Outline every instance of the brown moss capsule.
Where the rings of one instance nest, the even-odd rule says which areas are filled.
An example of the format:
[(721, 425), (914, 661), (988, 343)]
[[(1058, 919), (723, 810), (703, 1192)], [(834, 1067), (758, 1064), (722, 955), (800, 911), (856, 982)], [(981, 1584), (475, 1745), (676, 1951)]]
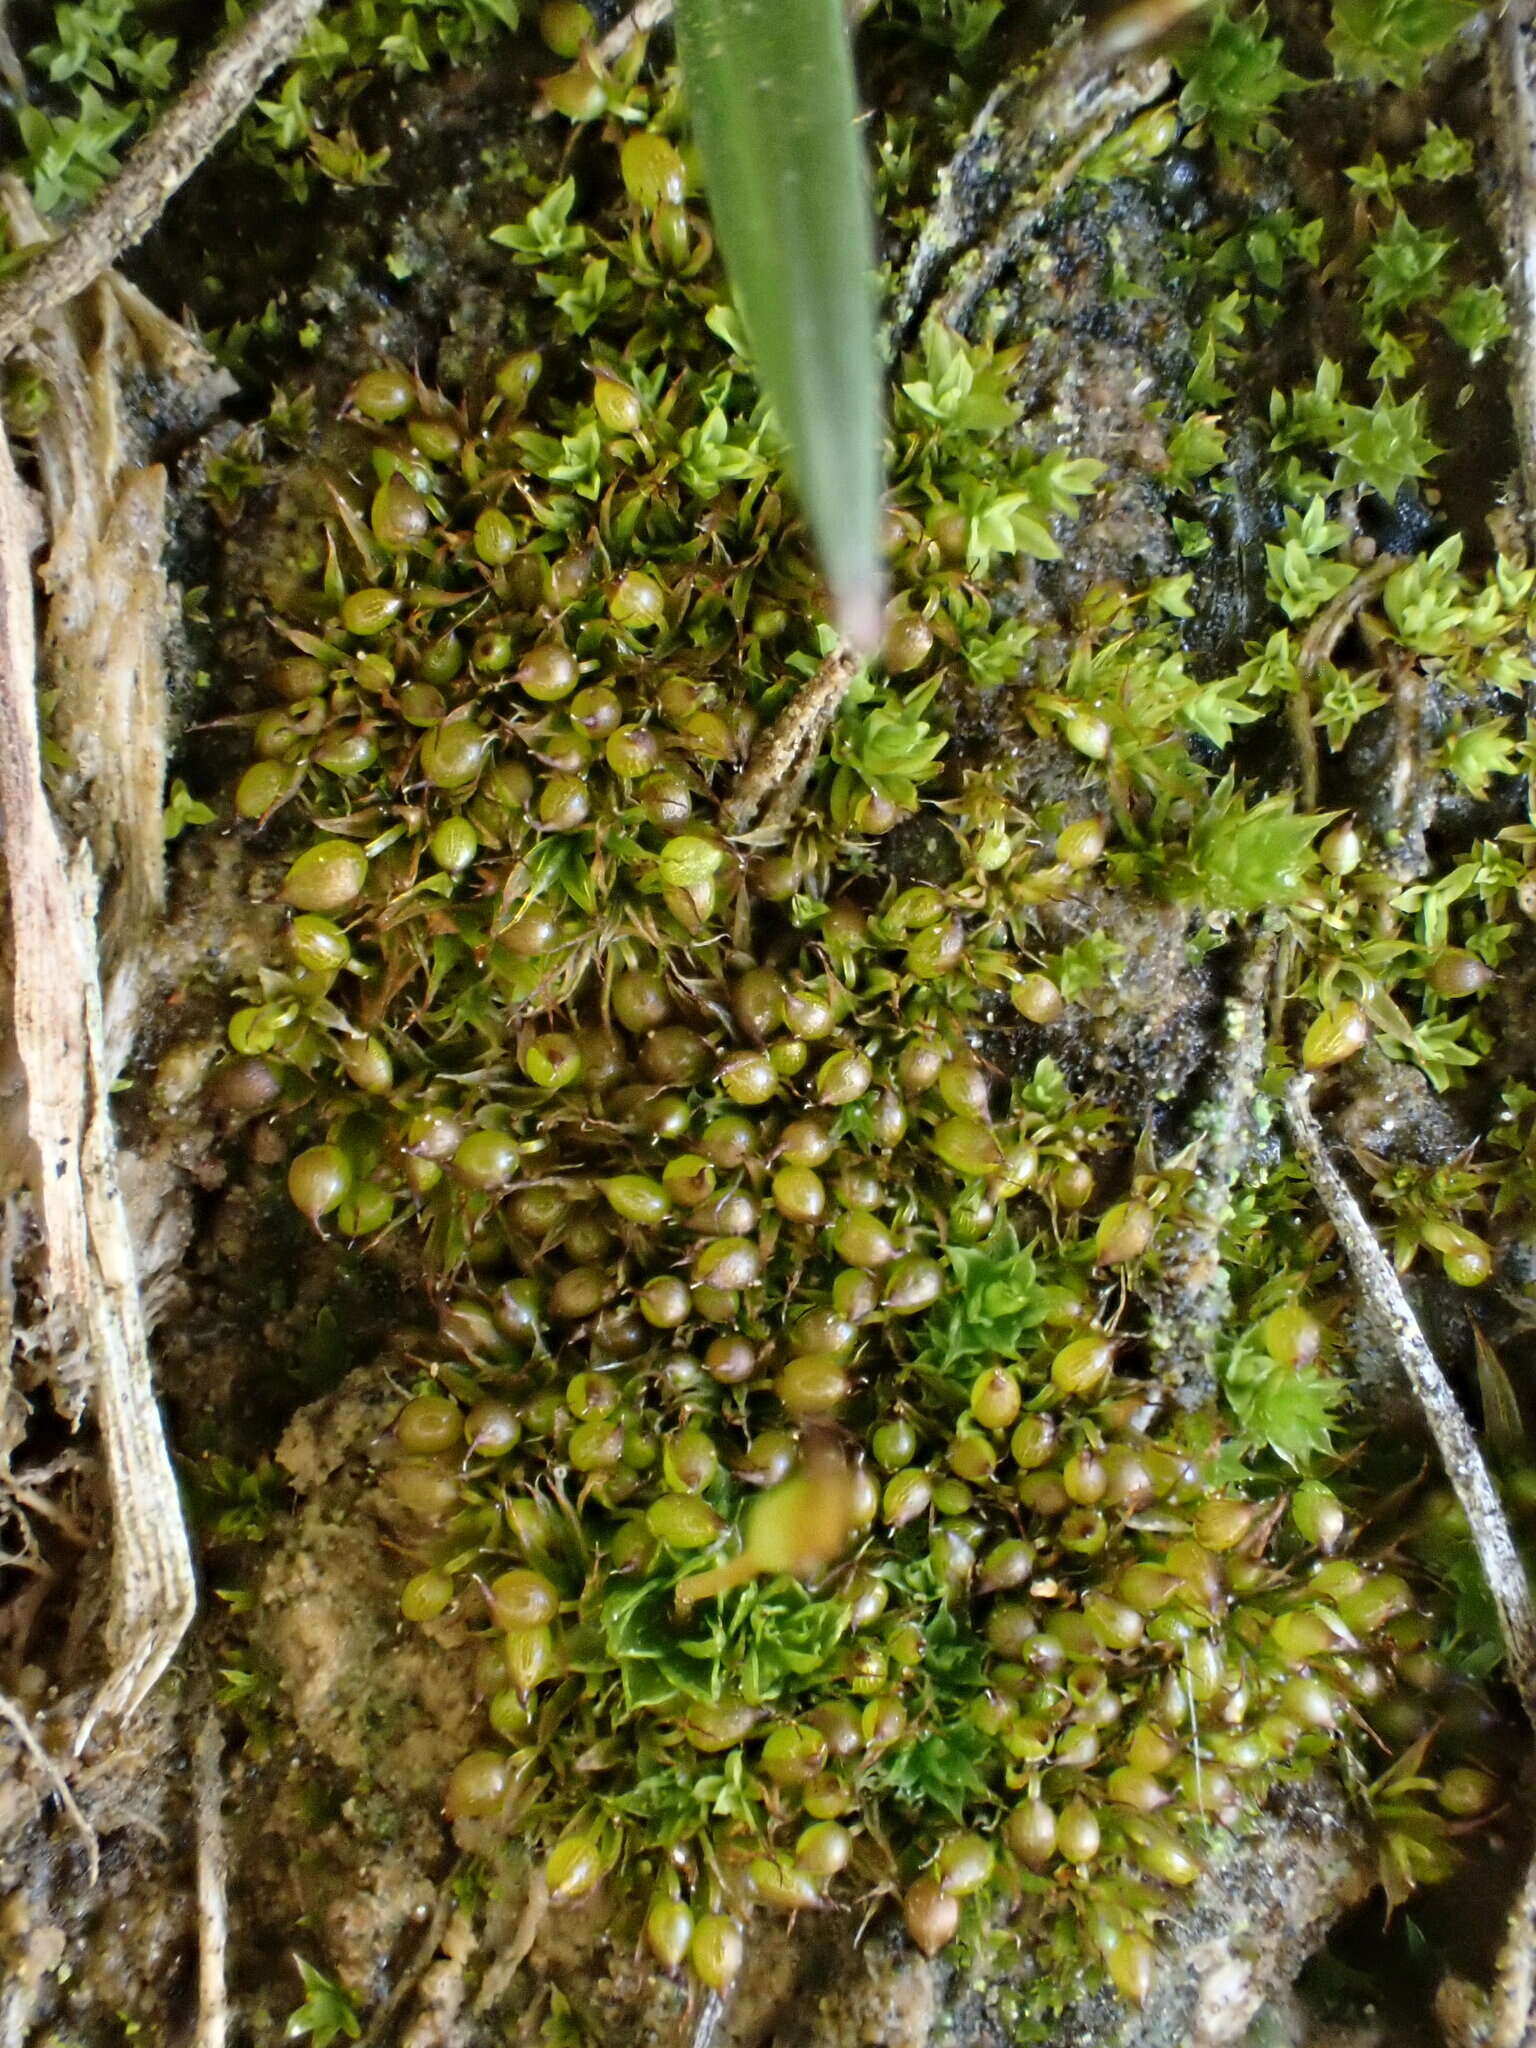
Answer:
[(744, 1236), (726, 1236), (706, 1242), (693, 1256), (693, 1274), (696, 1285), (732, 1292), (754, 1285), (759, 1275), (761, 1262), (757, 1245)]
[(888, 672), (894, 675), (906, 675), (916, 670), (927, 660), (933, 645), (933, 629), (923, 618), (910, 614), (902, 613), (893, 618), (888, 625), (882, 651), (882, 657)]
[(609, 1276), (595, 1266), (578, 1266), (562, 1274), (551, 1289), (548, 1300), (549, 1315), (557, 1321), (579, 1321), (597, 1313), (609, 1296)]
[(1029, 1869), (1039, 1869), (1049, 1862), (1056, 1850), (1057, 1830), (1056, 1818), (1050, 1807), (1038, 1796), (1030, 1796), (1013, 1808), (1004, 1822), (1003, 1835), (1007, 1848)]
[(1474, 955), (1461, 949), (1447, 948), (1437, 955), (1430, 967), (1426, 978), (1431, 989), (1441, 997), (1458, 998), (1478, 994), (1490, 985), (1494, 978), (1492, 969)]
[(928, 1957), (936, 1956), (954, 1937), (958, 1928), (960, 1912), (959, 1899), (944, 1891), (934, 1879), (925, 1877), (918, 1880), (908, 1888), (903, 1900), (903, 1917), (908, 1933), (918, 1948)]
[[(703, 1080), (713, 1061), (708, 1042), (697, 1033), (682, 1025), (666, 1025), (648, 1033), (639, 1048), (638, 1063), (647, 1078), (665, 1087), (688, 1088)], [(701, 1140), (700, 1150), (706, 1149)]]

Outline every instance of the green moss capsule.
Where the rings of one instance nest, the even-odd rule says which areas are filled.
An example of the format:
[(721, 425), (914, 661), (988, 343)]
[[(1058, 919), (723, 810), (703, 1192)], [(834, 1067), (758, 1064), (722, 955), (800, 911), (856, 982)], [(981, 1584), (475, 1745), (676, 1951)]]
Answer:
[(1155, 1213), (1147, 1202), (1138, 1197), (1111, 1206), (1102, 1219), (1095, 1234), (1095, 1262), (1102, 1266), (1117, 1266), (1139, 1259), (1150, 1246), (1155, 1228)]
[(406, 1582), (400, 1594), (400, 1613), (405, 1620), (420, 1624), (436, 1619), (448, 1608), (454, 1596), (454, 1582), (448, 1574), (434, 1568), (417, 1574)]
[(425, 733), (421, 743), (419, 758), (421, 773), (427, 782), (438, 788), (456, 790), (465, 788), (479, 776), (489, 754), (491, 743), (490, 735), (469, 717), (456, 715), (443, 721)]
[(345, 840), (325, 839), (302, 852), (289, 867), (281, 892), (284, 901), (304, 912), (329, 913), (349, 907), (362, 892), (368, 880), (369, 862), (362, 849)]
[(678, 1900), (661, 1893), (652, 1899), (643, 1925), (646, 1944), (659, 1964), (665, 1969), (677, 1969), (686, 1959), (694, 1932), (694, 1918), (688, 1907)]
[(1320, 1014), (1308, 1029), (1302, 1045), (1302, 1064), (1312, 1071), (1339, 1064), (1351, 1058), (1363, 1048), (1370, 1036), (1370, 1024), (1361, 1006), (1353, 1001), (1345, 1001), (1334, 1005)]
[(1022, 1394), (1017, 1380), (1012, 1373), (1001, 1367), (993, 1367), (978, 1375), (972, 1383), (969, 1398), (970, 1411), (983, 1428), (997, 1432), (1010, 1428), (1018, 1417), (1022, 1403)]
[(351, 592), (343, 601), (340, 614), (341, 623), (347, 632), (357, 637), (376, 637), (394, 623), (404, 608), (404, 599), (400, 592), (379, 587), (370, 587)]
[(1057, 1819), (1057, 1846), (1062, 1857), (1068, 1862), (1081, 1866), (1089, 1864), (1098, 1856), (1102, 1839), (1100, 1824), (1091, 1807), (1081, 1797), (1074, 1797), (1063, 1810)]
[(873, 1077), (873, 1069), (867, 1056), (860, 1051), (848, 1049), (833, 1054), (825, 1061), (817, 1076), (817, 1092), (819, 1101), (831, 1107), (842, 1107), (857, 1101), (869, 1090)]
[(584, 1898), (595, 1890), (605, 1874), (607, 1866), (599, 1844), (591, 1835), (576, 1832), (563, 1838), (550, 1853), (545, 1865), (544, 1876), (551, 1901), (558, 1904)]
[(436, 865), (445, 872), (454, 875), (465, 872), (473, 863), (479, 851), (479, 836), (468, 818), (454, 817), (443, 821), (435, 828), (429, 841), (429, 851)]
[(716, 1541), (724, 1531), (724, 1522), (700, 1496), (687, 1494), (674, 1494), (655, 1500), (646, 1511), (646, 1524), (658, 1541), (678, 1550), (690, 1551), (704, 1548)]
[(498, 1627), (508, 1631), (543, 1627), (553, 1622), (559, 1610), (559, 1594), (552, 1582), (542, 1573), (527, 1569), (517, 1569), (500, 1574), (491, 1584), (487, 1596), (492, 1618)]
[(413, 409), (417, 395), (414, 380), (403, 370), (396, 367), (386, 367), (365, 373), (353, 386), (349, 395), (349, 403), (367, 419), (380, 423), (389, 423), (404, 417)]
[(339, 1148), (326, 1144), (309, 1148), (296, 1156), (289, 1166), (287, 1178), (288, 1193), (296, 1208), (314, 1224), (336, 1209), (350, 1188), (353, 1176), (349, 1160)]
[(508, 1185), (518, 1172), (520, 1165), (520, 1152), (517, 1142), (507, 1133), (494, 1130), (476, 1130), (467, 1134), (456, 1149), (450, 1163), (450, 1171), (464, 1186), (483, 1191), (492, 1191)]
[(662, 205), (680, 206), (686, 195), (686, 181), (683, 160), (673, 145), (664, 137), (652, 132), (641, 132), (626, 138), (620, 153), (620, 170), (626, 191), (645, 211), (650, 212)]
[(483, 1750), (472, 1752), (460, 1761), (449, 1777), (444, 1800), (444, 1811), (451, 1821), (492, 1816), (500, 1810), (509, 1788), (510, 1774), (507, 1759), (498, 1752)]
[(708, 1989), (721, 1993), (727, 1991), (739, 1973), (744, 1953), (742, 1934), (736, 1922), (722, 1915), (705, 1915), (696, 1924), (689, 1943), (688, 1960), (695, 1975)]

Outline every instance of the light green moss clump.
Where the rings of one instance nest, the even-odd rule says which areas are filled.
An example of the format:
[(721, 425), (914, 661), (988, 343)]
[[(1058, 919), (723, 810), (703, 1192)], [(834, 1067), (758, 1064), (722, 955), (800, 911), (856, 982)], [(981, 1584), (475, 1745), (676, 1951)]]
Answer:
[[(1051, 1960), (1044, 2000), (1105, 1975), (1132, 2000), (1148, 1991), (1161, 1918), (1279, 1782), (1350, 1762), (1363, 1727), (1400, 1753), (1463, 1693), (1430, 1593), (1354, 1516), (1345, 1282), (1287, 1161), (1261, 1150), (1218, 1242), (1232, 1302), (1213, 1360), (1223, 1397), (1186, 1409), (1158, 1381), (1146, 1340), (1150, 1299), (1201, 1210), (1197, 1159), (1161, 1155), (1081, 1054), (1125, 958), (1118, 904), (1173, 906), (1191, 973), (1250, 920), (1288, 933), (1292, 1043), (1320, 1070), (1372, 1049), (1446, 1086), (1482, 1049), (1477, 1012), (1526, 879), (1529, 831), (1494, 832), (1443, 872), (1401, 877), (1367, 827), (1244, 776), (1234, 742), (1291, 706), (1330, 749), (1344, 749), (1388, 666), (1418, 668), (1448, 707), (1442, 772), (1473, 792), (1516, 764), (1494, 699), (1522, 678), (1534, 578), (1514, 562), (1464, 571), (1453, 543), (1378, 576), (1363, 606), (1368, 658), (1311, 635), (1360, 570), (1336, 494), (1410, 478), (1431, 451), (1375, 426), (1334, 377), (1278, 404), (1271, 430), (1294, 503), (1270, 551), (1276, 633), (1234, 674), (1214, 677), (1179, 637), (1192, 579), (1090, 593), (1065, 656), (1027, 677), (1037, 627), (982, 593), (1015, 560), (1053, 557), (1098, 465), (1029, 447), (1014, 397), (1020, 358), (931, 328), (894, 381), (889, 527), (897, 605), (884, 663), (857, 677), (783, 829), (727, 834), (720, 810), (756, 737), (833, 650), (678, 141), (676, 93), (635, 73), (596, 104), (577, 173), (540, 183), (497, 237), (526, 288), (514, 347), (450, 394), (385, 361), (352, 387), (349, 449), (305, 612), (285, 618), (236, 812), (292, 826), (287, 947), (231, 1024), (230, 1099), (276, 1102), (292, 1141), (291, 1196), (321, 1231), (413, 1248), (443, 1332), (397, 1420), (387, 1483), (418, 1518), (402, 1613), (476, 1668), (484, 1739), (444, 1786), (447, 1811), (537, 1848), (555, 1902), (609, 1888), (620, 1927), (717, 1988), (731, 1979), (746, 1916), (890, 1893), (929, 1953), (999, 1921)], [(1188, 418), (1169, 424), (1168, 492), (1194, 559), (1228, 449), (1210, 400), (1244, 308), (1197, 337)], [(1481, 1178), (1385, 1181), (1404, 1263), (1426, 1250), (1464, 1285), (1488, 1278)], [(1402, 1883), (1449, 1867), (1432, 1763), (1387, 1803), (1383, 1853)], [(1049, 754), (1062, 796), (1034, 796), (1017, 745), (957, 738), (980, 693), (1002, 684), (1010, 739)], [(1453, 1813), (1493, 1799), (1493, 1783), (1453, 1753), (1439, 1792)], [(1226, 148), (1207, 77), (1187, 113)], [(1292, 1057), (1273, 1045), (1260, 1103)]]

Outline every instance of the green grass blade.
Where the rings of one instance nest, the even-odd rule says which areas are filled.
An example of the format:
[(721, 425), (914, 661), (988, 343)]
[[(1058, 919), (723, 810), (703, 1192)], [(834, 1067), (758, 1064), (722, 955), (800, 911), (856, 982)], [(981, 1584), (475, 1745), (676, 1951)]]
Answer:
[(872, 653), (880, 641), (883, 591), (880, 527), (882, 485), (881, 366), (876, 334), (873, 233), (852, 63), (840, 0), (676, 0), (674, 24), (714, 222), (763, 386), (789, 444), (791, 470), (831, 591), (838, 626), (860, 652)]

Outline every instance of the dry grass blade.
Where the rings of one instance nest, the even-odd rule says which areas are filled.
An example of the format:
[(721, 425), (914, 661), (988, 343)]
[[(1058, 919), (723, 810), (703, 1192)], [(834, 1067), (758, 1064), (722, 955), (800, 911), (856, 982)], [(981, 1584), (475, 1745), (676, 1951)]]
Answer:
[(129, 154), (121, 172), (56, 240), (0, 290), (0, 357), (10, 352), (42, 315), (77, 295), (149, 230), (170, 199), (240, 117), (266, 76), (295, 50), (324, 0), (265, 0), (249, 19), (220, 43), (188, 86)]

